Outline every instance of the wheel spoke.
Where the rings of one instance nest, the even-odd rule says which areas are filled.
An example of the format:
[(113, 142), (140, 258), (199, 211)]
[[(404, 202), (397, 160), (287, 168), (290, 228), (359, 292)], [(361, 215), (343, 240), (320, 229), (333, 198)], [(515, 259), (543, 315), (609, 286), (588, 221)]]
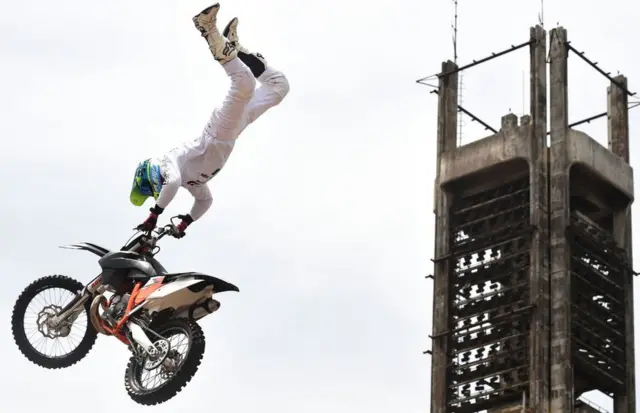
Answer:
[(15, 303), (11, 321), (13, 337), (18, 347), (24, 356), (33, 363), (42, 367), (55, 369), (71, 366), (86, 356), (93, 346), (96, 340), (98, 332), (89, 323), (87, 304), (78, 309), (77, 319), (72, 322), (67, 321), (54, 326), (51, 320), (69, 303), (77, 296), (77, 292), (83, 288), (83, 284), (72, 278), (61, 275), (49, 275), (41, 278), (33, 282), (24, 289)]
[[(163, 403), (172, 398), (185, 387), (197, 372), (205, 350), (205, 338), (201, 328), (196, 322), (187, 318), (170, 319), (163, 325), (153, 328), (154, 332), (164, 338), (160, 339), (155, 334), (148, 334), (157, 348), (164, 347), (164, 353), (156, 354), (152, 357), (144, 358), (135, 355), (131, 357), (125, 375), (125, 384), (128, 394), (136, 403), (149, 406)], [(167, 347), (159, 344), (169, 342), (168, 352)]]
[(42, 291), (32, 298), (31, 302), (27, 306), (27, 311), (31, 310), (35, 314), (24, 315), (24, 331), (31, 346), (39, 353), (49, 358), (59, 358), (68, 355), (79, 345), (86, 334), (87, 326), (86, 313), (82, 313), (71, 325), (61, 324), (58, 329), (53, 329), (48, 326), (47, 321), (59, 313), (62, 309), (75, 295), (63, 288), (52, 287)]
[[(169, 352), (162, 364), (152, 369), (146, 369), (143, 362), (138, 366), (139, 372), (137, 375), (139, 378), (139, 386), (146, 391), (152, 391), (166, 384), (177, 372), (186, 358), (186, 354), (190, 344), (189, 335), (181, 329), (175, 328), (164, 332), (162, 335), (170, 343)], [(170, 364), (174, 363), (170, 371), (164, 363)], [(177, 344), (173, 344), (174, 339), (178, 339)], [(181, 352), (181, 347), (187, 347)]]

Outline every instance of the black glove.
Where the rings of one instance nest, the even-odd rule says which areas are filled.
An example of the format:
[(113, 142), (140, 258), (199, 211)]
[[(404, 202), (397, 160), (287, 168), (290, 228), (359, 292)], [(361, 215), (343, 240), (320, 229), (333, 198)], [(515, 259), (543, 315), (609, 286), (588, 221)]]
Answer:
[(157, 205), (150, 209), (150, 213), (146, 220), (135, 229), (142, 231), (150, 231), (155, 229), (159, 215), (163, 212), (163, 208), (159, 208)]
[(176, 230), (177, 230), (173, 235), (174, 237), (179, 239), (185, 236), (185, 231), (188, 226), (193, 222), (193, 218), (188, 214), (186, 215), (180, 215), (177, 217), (181, 219), (181, 222), (176, 226)]

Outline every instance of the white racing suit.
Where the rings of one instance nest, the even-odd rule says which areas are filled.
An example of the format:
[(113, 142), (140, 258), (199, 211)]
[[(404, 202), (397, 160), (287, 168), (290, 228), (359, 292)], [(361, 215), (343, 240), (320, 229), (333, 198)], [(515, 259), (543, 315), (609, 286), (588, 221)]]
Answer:
[(289, 84), (285, 75), (267, 65), (265, 71), (256, 79), (261, 85), (255, 90), (256, 80), (250, 70), (238, 57), (222, 65), (231, 81), (230, 89), (222, 105), (214, 110), (207, 125), (200, 136), (192, 141), (186, 142), (171, 150), (160, 159), (164, 184), (155, 205), (165, 209), (173, 199), (181, 186), (187, 189), (194, 197), (194, 203), (189, 214), (194, 221), (201, 217), (212, 205), (212, 196), (207, 184), (224, 166), (235, 145), (236, 140), (244, 129), (269, 109), (279, 104), (289, 92)]

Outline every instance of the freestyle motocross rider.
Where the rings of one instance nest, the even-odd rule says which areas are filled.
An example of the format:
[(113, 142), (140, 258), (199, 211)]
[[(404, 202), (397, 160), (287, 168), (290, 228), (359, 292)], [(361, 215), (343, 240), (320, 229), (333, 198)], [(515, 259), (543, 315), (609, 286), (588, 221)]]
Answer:
[[(142, 230), (153, 230), (156, 226), (158, 217), (174, 198), (180, 186), (187, 189), (195, 199), (189, 214), (180, 215), (181, 221), (177, 226), (177, 232), (173, 234), (177, 239), (183, 237), (188, 226), (202, 216), (212, 205), (212, 196), (207, 184), (223, 167), (233, 149), (237, 138), (245, 128), (270, 108), (279, 104), (289, 92), (289, 84), (285, 75), (269, 66), (261, 54), (250, 52), (239, 43), (237, 34), (238, 18), (232, 18), (221, 35), (216, 24), (220, 6), (218, 2), (193, 17), (193, 22), (207, 42), (214, 59), (220, 63), (232, 82), (222, 105), (214, 110), (206, 127), (198, 138), (180, 145), (159, 158), (150, 158), (138, 163), (130, 195), (130, 202), (137, 207), (143, 205), (147, 198), (152, 197), (156, 200), (147, 219), (136, 228)], [(261, 85), (255, 90), (256, 79)]]

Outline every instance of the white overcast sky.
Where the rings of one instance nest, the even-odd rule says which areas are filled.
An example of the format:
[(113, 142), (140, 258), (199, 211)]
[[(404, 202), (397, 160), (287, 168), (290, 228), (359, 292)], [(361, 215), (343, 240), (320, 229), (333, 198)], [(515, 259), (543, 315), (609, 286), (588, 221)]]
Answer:
[[(221, 294), (221, 312), (202, 321), (208, 342), (205, 358), (198, 374), (174, 400), (148, 411), (166, 413), (188, 408), (230, 412), (319, 412), (420, 413), (429, 412), (430, 360), (422, 351), (430, 347), (432, 285), (423, 277), (432, 271), (433, 241), (432, 189), (435, 169), (436, 97), (414, 80), (438, 72), (442, 61), (452, 57), (451, 30), (453, 4), (450, 0), (377, 2), (342, 1), (246, 0), (222, 2), (221, 24), (239, 15), (241, 43), (263, 54), (289, 77), (292, 90), (286, 100), (243, 133), (227, 166), (210, 185), (215, 199), (211, 211), (191, 228), (185, 240), (168, 240), (159, 258), (170, 270), (200, 270), (238, 284), (242, 292)], [(95, 413), (140, 411), (124, 391), (123, 376), (129, 354), (117, 341), (102, 337), (86, 359), (66, 371), (47, 371), (31, 365), (15, 348), (8, 323), (15, 298), (28, 283), (50, 273), (63, 273), (86, 282), (99, 271), (91, 254), (57, 249), (58, 245), (87, 240), (112, 248), (120, 247), (148, 211), (129, 204), (128, 195), (135, 163), (199, 135), (215, 105), (221, 103), (229, 83), (190, 20), (209, 1), (62, 1), (23, 0), (4, 3), (0, 19), (0, 165), (2, 229), (0, 311), (5, 321), (5, 334), (0, 335), (2, 411), (81, 413), (89, 407)], [(619, 70), (630, 77), (630, 89), (640, 91), (640, 67), (635, 38), (640, 11), (633, 0), (594, 1), (556, 0), (545, 5), (546, 28), (563, 25), (574, 45), (614, 74)], [(527, 40), (530, 26), (537, 24), (540, 1), (460, 0), (459, 59), (462, 64)], [(522, 115), (522, 73), (528, 77), (528, 51), (523, 50), (466, 72), (463, 105), (496, 128), (509, 110)], [(572, 122), (606, 110), (606, 80), (576, 58), (570, 59), (570, 115)], [(187, 212), (192, 199), (182, 190), (166, 215)], [(606, 120), (581, 128), (606, 145)], [(463, 129), (465, 142), (489, 134), (472, 124)], [(640, 127), (640, 109), (630, 115), (633, 136)], [(632, 162), (639, 160), (636, 145), (632, 142)]]

